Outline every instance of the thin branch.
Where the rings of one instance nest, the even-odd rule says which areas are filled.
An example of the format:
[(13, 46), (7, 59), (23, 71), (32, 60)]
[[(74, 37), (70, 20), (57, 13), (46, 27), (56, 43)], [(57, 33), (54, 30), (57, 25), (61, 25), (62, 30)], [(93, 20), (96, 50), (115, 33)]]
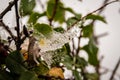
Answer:
[(78, 38), (78, 47), (76, 51), (76, 56), (78, 56), (80, 49), (80, 45), (82, 34), (83, 30), (80, 31), (80, 36)]
[[(101, 14), (104, 10), (106, 8), (102, 8), (98, 13), (99, 14)], [(108, 3), (109, 0), (104, 0), (103, 5), (107, 3)]]
[(52, 22), (56, 14), (57, 10), (57, 8), (59, 0), (55, 0), (55, 3), (52, 16), (49, 20), (50, 24), (51, 26), (52, 24)]
[[(4, 11), (0, 14), (0, 19), (2, 19), (5, 14), (9, 11), (10, 11), (13, 6), (14, 6), (15, 2), (16, 1), (11, 1)], [(19, 0), (15, 0), (17, 1)]]
[(72, 39), (72, 47), (73, 49), (71, 51), (73, 57), (75, 54), (74, 52), (75, 48), (74, 39)]
[[(96, 69), (96, 73), (100, 76), (98, 76), (98, 80), (100, 80), (100, 78), (101, 74), (99, 69), (101, 68), (101, 65), (100, 65), (102, 61), (100, 60), (98, 60), (98, 64), (95, 69)], [(95, 32), (93, 32), (93, 36), (96, 43), (97, 45), (98, 43), (98, 38), (102, 36), (107, 35), (105, 34), (97, 36), (95, 36)], [(105, 10), (105, 7), (102, 8), (101, 6), (101, 8), (98, 12), (97, 14), (101, 15), (100, 14)], [(103, 6), (108, 3), (109, 0), (104, 0), (103, 5), (102, 3)], [(94, 20), (91, 22), (91, 23), (93, 26), (96, 20)]]
[(114, 76), (115, 75), (118, 68), (119, 68), (120, 62), (120, 57), (115, 67), (109, 80), (113, 80)]
[(97, 36), (96, 37), (96, 38), (100, 38), (108, 35), (107, 31), (106, 33), (103, 33)]
[(15, 37), (7, 25), (5, 25), (5, 24), (1, 19), (0, 21), (0, 25), (4, 27), (3, 28), (7, 31), (14, 41), (16, 41), (15, 38)]
[(120, 0), (115, 0), (110, 2), (109, 2), (105, 4), (99, 8), (89, 13), (78, 20), (69, 27), (69, 29), (75, 25), (79, 22), (82, 21), (88, 16), (104, 8), (108, 5), (116, 2), (119, 2)]
[(17, 25), (16, 29), (17, 33), (17, 41), (16, 45), (18, 52), (20, 49), (21, 43), (20, 30), (19, 18), (18, 9), (18, 0), (14, 0), (15, 2), (15, 7), (16, 19), (16, 25)]
[[(103, 66), (101, 66), (101, 69), (105, 70), (99, 74), (103, 75), (109, 72), (113, 72), (114, 71), (110, 69)], [(119, 73), (115, 73), (116, 76), (120, 76), (120, 74)]]

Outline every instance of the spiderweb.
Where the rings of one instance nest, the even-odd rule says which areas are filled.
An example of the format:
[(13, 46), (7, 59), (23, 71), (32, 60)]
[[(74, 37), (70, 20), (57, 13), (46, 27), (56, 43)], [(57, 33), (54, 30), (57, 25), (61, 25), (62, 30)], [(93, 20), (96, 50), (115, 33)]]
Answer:
[(41, 50), (40, 53), (41, 56), (48, 65), (51, 65), (54, 61), (54, 59), (52, 58), (56, 58), (58, 57), (53, 57), (57, 54), (58, 53), (54, 50), (62, 48), (64, 44), (70, 42), (73, 38), (77, 36), (77, 35), (80, 31), (81, 30), (77, 27), (74, 27), (69, 30), (63, 33), (58, 33), (60, 32), (53, 31), (53, 33), (50, 37), (49, 39), (48, 37), (48, 39), (44, 37), (37, 41), (39, 41), (39, 46)]

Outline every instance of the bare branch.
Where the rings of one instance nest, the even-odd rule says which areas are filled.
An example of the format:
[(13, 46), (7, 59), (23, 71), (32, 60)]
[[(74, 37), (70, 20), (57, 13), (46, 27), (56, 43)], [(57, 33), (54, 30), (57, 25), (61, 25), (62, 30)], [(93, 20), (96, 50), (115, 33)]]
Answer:
[(0, 21), (0, 25), (7, 31), (14, 41), (16, 41), (15, 38), (15, 37), (7, 25), (5, 25), (5, 24), (1, 19)]
[(113, 80), (114, 76), (115, 75), (118, 68), (119, 68), (120, 62), (120, 57), (115, 67), (109, 80)]
[(20, 30), (19, 18), (18, 9), (18, 0), (14, 0), (15, 4), (15, 8), (16, 18), (16, 22), (17, 28), (16, 26), (17, 36), (17, 41), (16, 45), (18, 52), (20, 49), (21, 43)]
[[(10, 11), (13, 6), (14, 6), (15, 2), (16, 1), (11, 1), (4, 11), (0, 14), (0, 19), (2, 19), (5, 14), (9, 11)], [(17, 1), (19, 0), (15, 0)]]
[(104, 8), (108, 5), (116, 2), (119, 2), (120, 0), (116, 0), (109, 2), (105, 4), (99, 8), (89, 13), (78, 20), (69, 27), (69, 29), (73, 26), (77, 24), (78, 22), (82, 21), (88, 16)]

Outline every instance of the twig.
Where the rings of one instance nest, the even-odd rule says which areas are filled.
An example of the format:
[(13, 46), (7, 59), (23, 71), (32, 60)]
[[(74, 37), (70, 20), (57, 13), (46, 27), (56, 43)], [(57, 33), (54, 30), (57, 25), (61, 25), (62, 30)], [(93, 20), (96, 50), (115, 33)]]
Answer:
[[(109, 72), (113, 72), (114, 71), (110, 69), (103, 66), (101, 66), (101, 69), (105, 70), (99, 74), (103, 75)], [(120, 76), (120, 74), (119, 73), (115, 73), (115, 75)]]
[[(98, 64), (95, 69), (96, 69), (96, 73), (100, 76), (98, 76), (98, 80), (100, 80), (100, 78), (101, 74), (99, 69), (101, 68), (101, 65), (100, 65), (102, 61), (100, 60), (98, 60)], [(98, 38), (102, 36), (105, 36), (103, 35), (95, 36), (95, 32), (93, 32), (93, 36), (96, 43), (97, 45), (98, 43)], [(101, 8), (98, 12), (99, 15), (104, 11), (105, 7)], [(103, 5), (103, 6), (108, 3), (109, 0), (104, 0)], [(93, 26), (96, 20), (94, 20), (91, 22), (91, 23)], [(106, 35), (106, 34), (105, 33), (105, 35)]]
[(79, 22), (84, 20), (86, 17), (102, 9), (106, 7), (106, 6), (115, 2), (119, 2), (120, 0), (116, 0), (109, 2), (105, 4), (99, 8), (91, 12), (79, 19), (68, 28), (69, 29), (75, 25)]
[(74, 38), (72, 40), (72, 47), (73, 49), (71, 51), (73, 57), (75, 55), (74, 51), (75, 49)]
[(100, 38), (108, 35), (107, 31), (106, 33), (103, 33), (97, 36), (96, 37), (96, 38)]
[(0, 21), (0, 25), (4, 27), (3, 28), (7, 31), (14, 41), (16, 41), (15, 38), (15, 37), (7, 25), (5, 25), (5, 24), (1, 19)]
[(52, 24), (52, 22), (56, 14), (57, 10), (57, 8), (59, 0), (55, 0), (55, 3), (52, 16), (49, 20), (50, 24), (51, 26)]
[[(95, 69), (96, 69), (96, 73), (100, 76), (98, 76), (98, 80), (100, 80), (100, 78), (101, 74), (99, 68), (100, 70), (101, 66), (100, 63), (101, 65), (101, 60), (98, 60), (98, 64)], [(98, 14), (100, 15), (104, 10), (107, 5), (105, 5), (109, 3), (107, 2), (110, 0), (104, 0), (103, 5), (103, 7), (99, 8)], [(93, 32), (93, 36), (96, 43), (97, 45), (98, 43), (98, 39), (99, 37), (103, 37), (103, 36), (107, 35), (107, 33), (97, 36), (95, 36), (95, 32)], [(93, 26), (96, 20), (94, 20), (91, 22), (91, 23)]]
[(109, 80), (113, 80), (114, 76), (115, 75), (118, 68), (119, 68), (120, 62), (120, 57), (115, 67)]
[[(104, 1), (103, 6), (101, 6), (101, 7), (91, 12), (81, 18), (82, 18), (76, 21), (75, 23), (72, 24), (71, 27), (68, 29), (69, 30), (71, 27), (75, 26), (78, 22), (82, 21), (83, 24), (86, 17), (96, 12), (99, 11), (99, 15), (104, 10), (105, 7), (110, 4), (118, 1), (118, 0), (115, 1), (111, 1), (112, 2), (106, 3), (108, 0)], [(75, 56), (78, 56), (80, 50), (79, 48), (80, 48), (80, 41), (81, 41), (81, 37), (82, 37), (82, 30), (84, 30), (82, 28), (84, 28), (82, 26), (80, 27), (82, 29), (80, 33), (80, 36), (78, 37), (78, 48), (76, 49), (76, 55)], [(96, 67), (96, 70), (97, 72), (100, 75), (100, 73), (99, 73), (100, 64)], [(84, 71), (82, 71), (82, 74), (84, 74)], [(100, 77), (97, 79), (100, 80)], [(93, 21), (93, 24), (95, 21)], [(86, 80), (86, 78), (84, 80)], [(99, 62), (100, 63), (100, 62)]]
[[(14, 6), (15, 2), (16, 1), (11, 1), (4, 11), (0, 14), (0, 19), (2, 19), (5, 14), (9, 11), (10, 11), (13, 6)], [(19, 0), (15, 0), (17, 1)]]
[[(103, 8), (97, 13), (100, 14), (103, 12), (105, 8)], [(105, 4), (110, 0), (104, 0), (103, 5)]]
[(17, 36), (17, 41), (16, 45), (18, 52), (20, 49), (21, 43), (20, 30), (19, 20), (18, 7), (18, 3), (17, 5), (18, 1), (19, 0), (14, 0), (15, 4), (15, 8), (16, 18), (16, 22), (17, 28), (16, 26)]
[(80, 45), (82, 34), (82, 32), (83, 30), (80, 31), (80, 36), (78, 38), (78, 47), (76, 51), (76, 56), (78, 56), (80, 49)]

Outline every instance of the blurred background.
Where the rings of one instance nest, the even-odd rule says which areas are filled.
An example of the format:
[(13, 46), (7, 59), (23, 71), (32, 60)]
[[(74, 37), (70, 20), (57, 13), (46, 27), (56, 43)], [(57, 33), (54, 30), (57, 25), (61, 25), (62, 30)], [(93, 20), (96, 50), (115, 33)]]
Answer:
[[(107, 33), (107, 35), (103, 37), (99, 38), (99, 56), (103, 56), (104, 57), (101, 63), (101, 66), (104, 68), (108, 69), (108, 73), (102, 76), (102, 80), (106, 80), (109, 79), (110, 75), (114, 68), (120, 57), (120, 3), (115, 3), (108, 5), (102, 13), (101, 15), (105, 16), (107, 23), (108, 24), (105, 24), (101, 22), (96, 22), (95, 25), (96, 27), (95, 28), (96, 32), (95, 30), (96, 35), (100, 35), (106, 33)], [(72, 7), (75, 11), (83, 14), (84, 15), (97, 9), (101, 6), (104, 0), (85, 0), (81, 1), (77, 0), (62, 0), (64, 3), (66, 7)], [(14, 15), (15, 17), (14, 10), (14, 6), (13, 9), (5, 15), (4, 19), (3, 17), (4, 22), (12, 28), (13, 28), (15, 24), (15, 20)], [(0, 0), (0, 14), (8, 5), (10, 0)], [(117, 73), (116, 80), (120, 80), (120, 66), (117, 71)], [(3, 34), (4, 38), (8, 37), (5, 35), (6, 33), (2, 31), (2, 33), (0, 31), (0, 35), (1, 34)], [(45, 4), (47, 0), (41, 0), (42, 4)], [(38, 5), (35, 9), (39, 11), (40, 9)], [(4, 30), (1, 28), (0, 26), (0, 30)], [(69, 14), (68, 15), (69, 17)]]

